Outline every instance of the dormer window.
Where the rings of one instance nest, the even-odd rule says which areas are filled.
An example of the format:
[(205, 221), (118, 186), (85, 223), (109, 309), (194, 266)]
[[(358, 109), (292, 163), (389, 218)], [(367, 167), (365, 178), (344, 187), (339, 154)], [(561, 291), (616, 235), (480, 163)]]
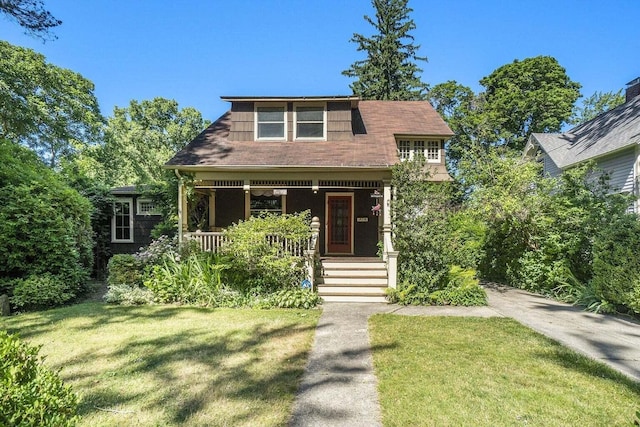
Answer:
[(424, 157), (428, 163), (441, 163), (442, 141), (440, 140), (413, 140), (406, 139), (402, 140), (398, 140), (397, 144), (398, 148), (398, 153), (400, 160), (411, 160), (415, 158), (415, 156), (420, 155)]
[(303, 105), (295, 105), (294, 112), (295, 130), (294, 139), (301, 139), (322, 140), (326, 139), (326, 112), (325, 105), (311, 105), (305, 104)]
[(256, 140), (286, 140), (286, 111), (285, 106), (271, 105), (267, 106), (256, 106), (255, 112), (256, 122)]

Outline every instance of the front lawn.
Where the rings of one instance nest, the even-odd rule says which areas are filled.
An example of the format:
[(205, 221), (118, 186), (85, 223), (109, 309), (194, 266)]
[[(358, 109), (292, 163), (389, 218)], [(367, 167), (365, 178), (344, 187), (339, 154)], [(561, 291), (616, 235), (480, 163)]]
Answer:
[(305, 367), (320, 312), (299, 310), (237, 310), (166, 306), (121, 307), (91, 302), (69, 307), (0, 319), (0, 327), (14, 333), (33, 344), (42, 345), (40, 355), (46, 355), (46, 365), (61, 370), (60, 375), (80, 396), (80, 426), (142, 425), (273, 426), (286, 424), (298, 384)]
[(372, 316), (369, 321), (374, 359), (385, 426), (466, 426), (597, 426), (632, 425), (636, 410), (640, 409), (640, 385), (603, 365), (578, 354), (510, 319), (495, 318), (413, 317), (381, 314)]

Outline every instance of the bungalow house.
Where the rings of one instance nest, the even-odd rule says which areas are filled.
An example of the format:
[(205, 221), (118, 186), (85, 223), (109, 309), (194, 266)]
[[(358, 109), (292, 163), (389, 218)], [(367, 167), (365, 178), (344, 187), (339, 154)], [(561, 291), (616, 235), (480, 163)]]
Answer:
[[(640, 77), (627, 84), (625, 103), (563, 133), (532, 133), (524, 151), (525, 158), (536, 158), (543, 163), (544, 173), (549, 176), (558, 176), (563, 171), (589, 160), (594, 160), (598, 167), (609, 174), (612, 191), (629, 193), (636, 192), (640, 171)], [(639, 212), (639, 205), (637, 200), (634, 204), (634, 211)]]
[[(204, 215), (196, 228), (187, 218), (188, 207), (183, 185), (179, 194), (180, 237), (200, 240), (203, 246), (214, 249), (220, 231), (234, 223), (263, 211), (290, 213), (310, 210), (317, 233), (317, 245), (311, 248), (322, 259), (323, 277), (317, 280), (318, 290), (325, 300), (344, 301), (384, 301), (385, 287), (395, 287), (396, 258), (391, 239), (390, 200), (392, 196), (391, 169), (394, 164), (419, 154), (424, 155), (431, 169), (431, 180), (444, 181), (451, 179), (445, 168), (444, 143), (453, 133), (427, 101), (366, 101), (353, 96), (263, 97), (222, 96), (231, 108), (165, 164), (180, 177), (189, 174), (194, 178), (194, 191), (200, 194), (199, 209)], [(383, 261), (377, 256), (378, 242), (383, 242)]]

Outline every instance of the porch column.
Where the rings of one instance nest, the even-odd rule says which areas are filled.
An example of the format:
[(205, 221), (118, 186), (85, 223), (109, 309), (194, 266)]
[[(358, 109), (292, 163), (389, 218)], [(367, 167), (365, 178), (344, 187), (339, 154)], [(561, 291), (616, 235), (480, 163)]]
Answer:
[(209, 212), (209, 231), (214, 231), (216, 220), (215, 222), (216, 206), (216, 191), (217, 190), (214, 189), (210, 190), (209, 199), (209, 206), (208, 204)]
[(390, 288), (397, 288), (397, 265), (398, 251), (394, 251), (392, 240), (392, 234), (391, 213), (390, 209), (391, 201), (391, 184), (390, 180), (384, 180), (383, 185), (383, 259), (386, 263), (387, 268), (388, 286)]
[(383, 213), (383, 226), (391, 225), (391, 214), (390, 210), (391, 194), (391, 184), (390, 180), (384, 180), (383, 183), (383, 205), (382, 209)]
[(180, 182), (179, 187), (179, 220), (180, 224), (179, 225), (179, 229), (183, 233), (188, 231), (188, 206), (187, 197), (184, 184), (183, 182)]

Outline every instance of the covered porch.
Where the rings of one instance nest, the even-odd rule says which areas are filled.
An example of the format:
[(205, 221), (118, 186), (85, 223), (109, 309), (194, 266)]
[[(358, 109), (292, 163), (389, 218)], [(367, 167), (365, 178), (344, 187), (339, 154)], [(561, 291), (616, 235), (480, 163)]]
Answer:
[[(204, 251), (217, 251), (224, 243), (224, 229), (239, 221), (264, 212), (287, 214), (309, 210), (314, 220), (312, 226), (313, 238), (305, 245), (291, 245), (287, 242), (278, 241), (270, 242), (284, 247), (293, 255), (313, 259), (322, 257), (365, 258), (379, 257), (381, 251), (386, 273), (386, 286), (396, 287), (396, 263), (397, 253), (393, 249), (391, 237), (391, 217), (389, 208), (392, 195), (389, 170), (335, 171), (322, 171), (310, 172), (308, 167), (305, 171), (233, 173), (198, 172), (188, 188), (185, 180), (181, 179), (179, 189), (179, 238), (196, 240)], [(195, 195), (189, 204), (188, 190)], [(315, 277), (310, 277), (313, 284), (318, 282)]]

